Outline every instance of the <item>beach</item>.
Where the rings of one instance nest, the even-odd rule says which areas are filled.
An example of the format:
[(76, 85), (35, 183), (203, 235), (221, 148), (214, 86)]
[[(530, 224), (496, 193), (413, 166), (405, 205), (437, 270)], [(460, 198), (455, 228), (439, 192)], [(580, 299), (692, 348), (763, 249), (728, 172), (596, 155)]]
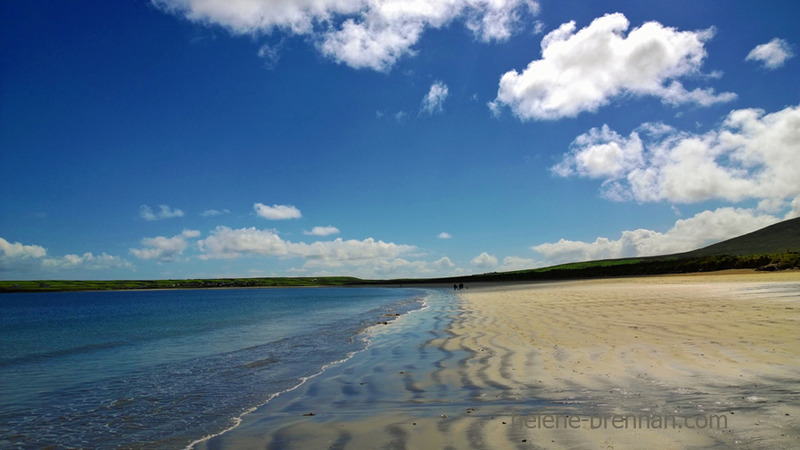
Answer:
[(377, 333), (370, 348), (244, 417), (241, 427), (198, 445), (209, 448), (637, 448), (644, 446), (663, 448), (800, 448), (800, 272), (760, 273), (749, 271), (729, 271), (721, 273), (553, 282), (549, 283), (473, 285), (454, 293), (451, 288), (435, 290), (427, 310), (406, 315)]

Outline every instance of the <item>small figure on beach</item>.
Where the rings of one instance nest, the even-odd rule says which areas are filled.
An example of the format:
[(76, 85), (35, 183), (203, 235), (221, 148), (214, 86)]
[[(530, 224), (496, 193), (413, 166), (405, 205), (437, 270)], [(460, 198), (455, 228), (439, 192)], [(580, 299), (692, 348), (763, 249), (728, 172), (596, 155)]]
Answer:
[(458, 287), (455, 283), (454, 285), (454, 290), (457, 290), (458, 288)]
[(464, 284), (462, 283), (460, 283), (458, 287), (459, 291), (460, 290), (464, 289)]

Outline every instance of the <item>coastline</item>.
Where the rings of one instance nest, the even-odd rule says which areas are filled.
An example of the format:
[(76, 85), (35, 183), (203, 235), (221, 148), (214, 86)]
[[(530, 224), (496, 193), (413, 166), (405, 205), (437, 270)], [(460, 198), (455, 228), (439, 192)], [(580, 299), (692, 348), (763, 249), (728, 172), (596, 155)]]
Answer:
[[(368, 447), (537, 448), (635, 448), (646, 440), (663, 448), (707, 447), (788, 448), (800, 446), (800, 335), (800, 272), (766, 273), (730, 271), (723, 273), (525, 283), (491, 283), (471, 285), (456, 293), (446, 286), (438, 289), (429, 309), (415, 317), (413, 313), (380, 330), (369, 348), (245, 417), (241, 427), (196, 446), (200, 448), (364, 448)], [(698, 427), (697, 420), (724, 422), (725, 427)], [(626, 416), (648, 426), (633, 426), (613, 421)]]

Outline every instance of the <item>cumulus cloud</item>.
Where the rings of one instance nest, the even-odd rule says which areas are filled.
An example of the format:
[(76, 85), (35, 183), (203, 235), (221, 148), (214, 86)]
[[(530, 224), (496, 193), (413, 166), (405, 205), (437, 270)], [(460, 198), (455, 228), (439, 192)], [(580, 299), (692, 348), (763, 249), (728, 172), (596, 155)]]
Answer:
[(380, 71), (388, 70), (401, 57), (415, 54), (413, 47), (420, 39), (426, 28), (439, 28), (462, 16), (466, 18), (465, 22), (477, 38), (484, 41), (504, 40), (511, 36), (514, 28), (519, 22), (523, 11), (537, 12), (536, 2), (516, 0), (433, 0), (411, 2), (402, 0), (372, 0), (360, 13), (359, 17), (346, 19), (338, 29), (325, 32), (319, 48), (323, 53), (335, 60), (355, 68), (369, 68)]
[(532, 61), (521, 73), (513, 69), (501, 76), (497, 97), (489, 106), (496, 115), (502, 106), (508, 106), (519, 119), (549, 120), (576, 116), (582, 112), (593, 112), (613, 99), (628, 94), (640, 96), (654, 96), (669, 104), (696, 103), (703, 106), (735, 99), (734, 93), (715, 94), (711, 88), (688, 91), (677, 78), (698, 74), (706, 54), (704, 43), (714, 35), (713, 29), (697, 31), (679, 31), (656, 22), (648, 22), (626, 34), (630, 24), (624, 14), (614, 13), (595, 19), (589, 26), (576, 31), (575, 21), (566, 23), (544, 36), (541, 42), (541, 59)]
[(377, 262), (395, 259), (403, 255), (413, 254), (416, 250), (416, 246), (389, 243), (369, 238), (362, 240), (343, 240), (339, 238), (332, 241), (319, 241), (311, 243), (296, 243), (283, 239), (273, 230), (263, 230), (252, 227), (236, 229), (220, 226), (215, 229), (208, 237), (198, 242), (203, 259), (230, 259), (250, 255), (263, 255), (287, 258), (304, 258), (306, 267), (322, 266), (327, 267), (338, 267), (344, 264), (353, 265), (373, 264)]
[(442, 239), (451, 239), (452, 237), (453, 236), (446, 232), (441, 232), (437, 237), (437, 238)]
[(450, 270), (454, 269), (456, 267), (454, 263), (447, 257), (443, 257), (438, 260), (432, 263), (432, 266), (439, 271)]
[(416, 1), (396, 0), (151, 0), (154, 4), (163, 10), (201, 24), (222, 26), (236, 34), (261, 35), (278, 29), (297, 35), (310, 35), (323, 54), (338, 62), (357, 68), (367, 68), (383, 71), (387, 70), (401, 57), (414, 54), (413, 46), (417, 43), (426, 29), (441, 27), (461, 18), (477, 39), (488, 42), (507, 39), (519, 27), (525, 13), (534, 14), (538, 13), (538, 4), (531, 0), (420, 0)]
[(442, 82), (438, 81), (432, 84), (427, 94), (422, 101), (421, 113), (432, 114), (443, 111), (443, 104), (448, 95), (448, 86)]
[(425, 23), (408, 19), (401, 19), (389, 22), (383, 21), (378, 13), (369, 13), (362, 22), (350, 18), (342, 24), (341, 29), (326, 33), (320, 47), (322, 53), (336, 61), (358, 69), (367, 68), (379, 71), (386, 71), (394, 65), (398, 59), (406, 55), (411, 55), (415, 53), (411, 48), (419, 39), (425, 27)]
[(277, 220), (296, 219), (302, 217), (301, 212), (294, 205), (278, 205), (268, 206), (261, 203), (254, 203), (254, 209), (257, 215), (268, 220)]
[(495, 267), (498, 263), (498, 259), (491, 255), (486, 252), (482, 252), (482, 253), (471, 260), (472, 264), (477, 267), (486, 269)]
[(334, 14), (353, 14), (365, 6), (367, 1), (359, 0), (202, 0), (152, 0), (152, 3), (164, 10), (182, 16), (194, 22), (210, 25), (220, 25), (237, 34), (252, 34), (269, 33), (275, 28), (284, 28), (298, 34), (310, 32), (315, 22), (327, 20)]
[(643, 144), (637, 133), (632, 133), (629, 138), (621, 136), (606, 125), (599, 129), (595, 128), (575, 139), (573, 143), (573, 152), (564, 158), (561, 163), (553, 167), (553, 171), (559, 175), (566, 177), (572, 174), (593, 178), (607, 177), (611, 178), (618, 177), (629, 168), (639, 166), (644, 164)]
[(543, 266), (543, 263), (530, 258), (524, 258), (513, 256), (506, 256), (502, 261), (500, 267), (500, 271), (510, 271), (523, 270), (530, 269)]
[(524, 258), (513, 256), (504, 257), (502, 261), (501, 261), (496, 257), (485, 252), (483, 252), (471, 260), (471, 264), (478, 268), (487, 270), (490, 269), (494, 269), (500, 271), (510, 271), (530, 269), (536, 267), (542, 266), (542, 263), (530, 258)]
[(791, 47), (787, 41), (778, 38), (774, 38), (770, 42), (756, 46), (753, 50), (752, 49), (744, 60), (751, 61), (761, 62), (764, 68), (772, 70), (783, 66), (786, 60), (794, 56)]
[(20, 273), (34, 270), (40, 267), (42, 259), (46, 256), (46, 249), (38, 245), (28, 245), (18, 242), (12, 243), (0, 237), (0, 273), (5, 272), (18, 272)]
[(109, 255), (104, 252), (99, 255), (95, 256), (90, 251), (82, 255), (70, 254), (64, 256), (60, 258), (47, 258), (42, 261), (42, 267), (46, 269), (71, 270), (83, 269), (94, 270), (101, 270), (115, 268), (134, 268), (131, 263), (119, 257), (115, 256)]
[(326, 236), (339, 233), (340, 231), (339, 229), (333, 226), (316, 226), (309, 231), (304, 231), (304, 235), (321, 236)]
[(678, 203), (688, 203), (714, 199), (737, 201), (748, 199), (770, 199), (773, 207), (800, 196), (800, 184), (797, 180), (800, 172), (800, 105), (769, 114), (757, 109), (733, 110), (718, 129), (702, 134), (682, 132), (661, 124), (645, 124), (626, 137), (604, 126), (581, 135), (573, 142), (571, 150), (552, 171), (561, 176), (578, 176), (603, 179), (602, 191), (609, 198), (617, 200), (633, 199), (640, 202), (660, 201), (665, 200)]
[(629, 230), (623, 231), (621, 237), (617, 240), (599, 236), (594, 242), (574, 241), (562, 239), (554, 243), (546, 243), (530, 247), (532, 250), (544, 256), (549, 264), (581, 261), (667, 254), (689, 251), (760, 229), (778, 222), (780, 218), (751, 209), (742, 209), (726, 207), (710, 211), (704, 211), (690, 218), (676, 221), (671, 229), (663, 233), (646, 229)]
[(173, 209), (166, 205), (159, 205), (159, 212), (154, 212), (148, 205), (140, 205), (140, 216), (144, 219), (148, 221), (153, 221), (171, 218), (179, 217), (183, 217), (185, 215), (183, 211), (179, 209)]
[(181, 234), (168, 238), (163, 236), (159, 236), (151, 238), (144, 238), (142, 241), (143, 248), (133, 248), (129, 249), (131, 253), (139, 259), (148, 260), (155, 260), (159, 262), (173, 262), (179, 260), (185, 250), (188, 246), (188, 239), (196, 238), (200, 236), (200, 232), (196, 230), (184, 230)]
[(31, 258), (40, 258), (46, 256), (46, 249), (37, 245), (25, 245), (18, 242), (14, 243), (13, 244), (2, 238), (0, 238), (0, 249), (4, 258), (24, 259)]
[(0, 272), (11, 272), (24, 275), (29, 274), (40, 278), (46, 270), (51, 274), (55, 271), (85, 269), (94, 270), (117, 268), (133, 268), (131, 263), (121, 258), (103, 253), (96, 256), (89, 252), (82, 255), (69, 254), (59, 258), (48, 258), (46, 249), (38, 245), (26, 245), (18, 242), (11, 243), (0, 237)]
[(419, 260), (411, 261), (404, 258), (377, 260), (370, 264), (352, 265), (343, 264), (334, 267), (308, 266), (295, 270), (299, 273), (307, 273), (311, 272), (321, 276), (346, 273), (347, 275), (365, 278), (381, 277), (385, 278), (430, 277), (438, 277), (464, 274), (463, 270), (457, 268), (455, 264), (447, 257), (443, 257), (435, 261), (429, 261)]

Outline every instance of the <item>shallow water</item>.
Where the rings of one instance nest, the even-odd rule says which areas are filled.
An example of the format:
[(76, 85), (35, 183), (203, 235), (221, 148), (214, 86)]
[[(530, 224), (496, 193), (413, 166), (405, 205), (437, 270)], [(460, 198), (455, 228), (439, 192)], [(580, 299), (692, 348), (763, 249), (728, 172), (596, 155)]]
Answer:
[(365, 329), (422, 306), (425, 293), (416, 289), (322, 288), (318, 289), (280, 289), (10, 294), (0, 296), (0, 424), (0, 447), (37, 447), (49, 445), (71, 447), (178, 447), (233, 426), (241, 415), (268, 400), (272, 395), (294, 387), (332, 362), (342, 361), (368, 345)]
[[(322, 374), (309, 380), (297, 389), (280, 396), (243, 418), (242, 425), (228, 432), (198, 444), (197, 448), (302, 448), (311, 441), (314, 445), (314, 424), (334, 423), (338, 421), (360, 421), (375, 416), (399, 414), (407, 417), (409, 425), (415, 420), (436, 419), (448, 412), (461, 411), (475, 394), (462, 386), (439, 378), (444, 373), (462, 366), (472, 353), (461, 350), (450, 351), (434, 343), (451, 335), (447, 330), (454, 318), (459, 314), (457, 298), (446, 290), (429, 291), (426, 308), (406, 315), (387, 327), (374, 329), (369, 348), (355, 355), (345, 363), (331, 367)], [(297, 433), (293, 430), (298, 423), (310, 426), (312, 432), (301, 431)], [(341, 441), (333, 447), (345, 444)]]

